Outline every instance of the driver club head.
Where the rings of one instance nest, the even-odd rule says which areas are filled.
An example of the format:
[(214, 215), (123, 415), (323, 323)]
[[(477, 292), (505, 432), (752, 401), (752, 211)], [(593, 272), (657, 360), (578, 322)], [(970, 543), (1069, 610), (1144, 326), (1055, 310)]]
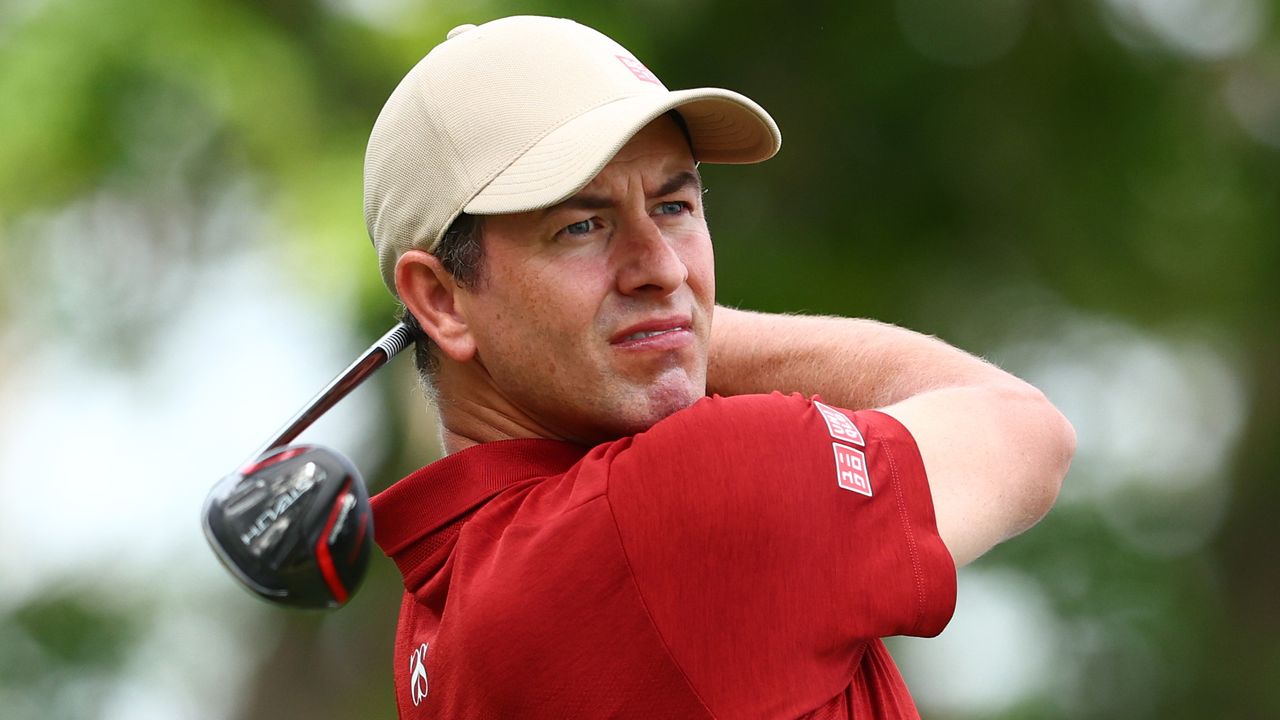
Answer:
[(204, 534), (221, 561), (246, 588), (273, 603), (302, 608), (338, 608), (347, 602), (361, 581), (368, 565), (372, 519), (367, 490), (354, 465), (340, 453), (314, 444), (276, 448), (216, 483), (206, 499), (203, 515)]

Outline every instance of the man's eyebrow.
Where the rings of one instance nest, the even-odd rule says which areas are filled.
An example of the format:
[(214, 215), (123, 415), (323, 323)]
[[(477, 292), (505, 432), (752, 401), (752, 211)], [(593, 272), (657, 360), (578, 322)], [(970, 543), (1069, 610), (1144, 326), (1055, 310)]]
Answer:
[(573, 210), (587, 209), (592, 210), (604, 209), (613, 205), (613, 200), (607, 196), (580, 193), (541, 211), (544, 216), (558, 210), (568, 209)]
[[(615, 203), (610, 196), (579, 193), (557, 204), (541, 210), (540, 215), (544, 217), (553, 212), (564, 209), (575, 210), (595, 210), (609, 208)], [(650, 197), (659, 197), (671, 194), (683, 189), (691, 187), (700, 194), (701, 190), (701, 181), (697, 172), (681, 171), (668, 178)]]
[(698, 173), (687, 171), (681, 171), (670, 178), (660, 187), (654, 195), (659, 197), (677, 192), (677, 191), (692, 187), (696, 191), (701, 195), (701, 181)]

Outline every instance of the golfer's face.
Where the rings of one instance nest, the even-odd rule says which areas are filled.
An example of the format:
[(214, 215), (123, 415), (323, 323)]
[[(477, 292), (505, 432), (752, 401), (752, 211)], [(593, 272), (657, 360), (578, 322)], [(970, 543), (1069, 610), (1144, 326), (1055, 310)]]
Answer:
[(567, 201), (545, 210), (485, 219), (485, 277), (479, 288), (460, 297), (477, 341), (477, 357), (496, 389), (543, 427), (566, 439), (595, 442), (637, 432), (703, 396), (714, 287), (712, 248), (702, 208), (700, 183), (687, 141), (673, 121), (663, 117), (641, 130), (588, 186)]

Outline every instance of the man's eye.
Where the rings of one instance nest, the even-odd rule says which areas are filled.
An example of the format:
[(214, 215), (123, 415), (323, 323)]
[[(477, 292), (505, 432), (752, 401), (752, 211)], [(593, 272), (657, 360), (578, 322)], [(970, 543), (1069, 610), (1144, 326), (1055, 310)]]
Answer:
[(562, 230), (565, 234), (574, 235), (582, 235), (591, 232), (595, 227), (595, 223), (593, 219), (588, 219), (573, 223), (567, 226)]
[(683, 202), (673, 201), (661, 203), (656, 210), (658, 214), (664, 214), (668, 215), (681, 213), (687, 208), (687, 204)]

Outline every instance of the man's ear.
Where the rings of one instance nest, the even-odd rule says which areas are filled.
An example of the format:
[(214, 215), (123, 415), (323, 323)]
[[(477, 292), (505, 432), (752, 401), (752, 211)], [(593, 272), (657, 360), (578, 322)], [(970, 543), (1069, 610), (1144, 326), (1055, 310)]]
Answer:
[(475, 355), (476, 347), (466, 319), (456, 301), (460, 290), (452, 275), (444, 269), (438, 258), (422, 250), (412, 249), (400, 255), (395, 268), (395, 283), (400, 299), (417, 319), (423, 330), (448, 357), (457, 362), (467, 362)]

